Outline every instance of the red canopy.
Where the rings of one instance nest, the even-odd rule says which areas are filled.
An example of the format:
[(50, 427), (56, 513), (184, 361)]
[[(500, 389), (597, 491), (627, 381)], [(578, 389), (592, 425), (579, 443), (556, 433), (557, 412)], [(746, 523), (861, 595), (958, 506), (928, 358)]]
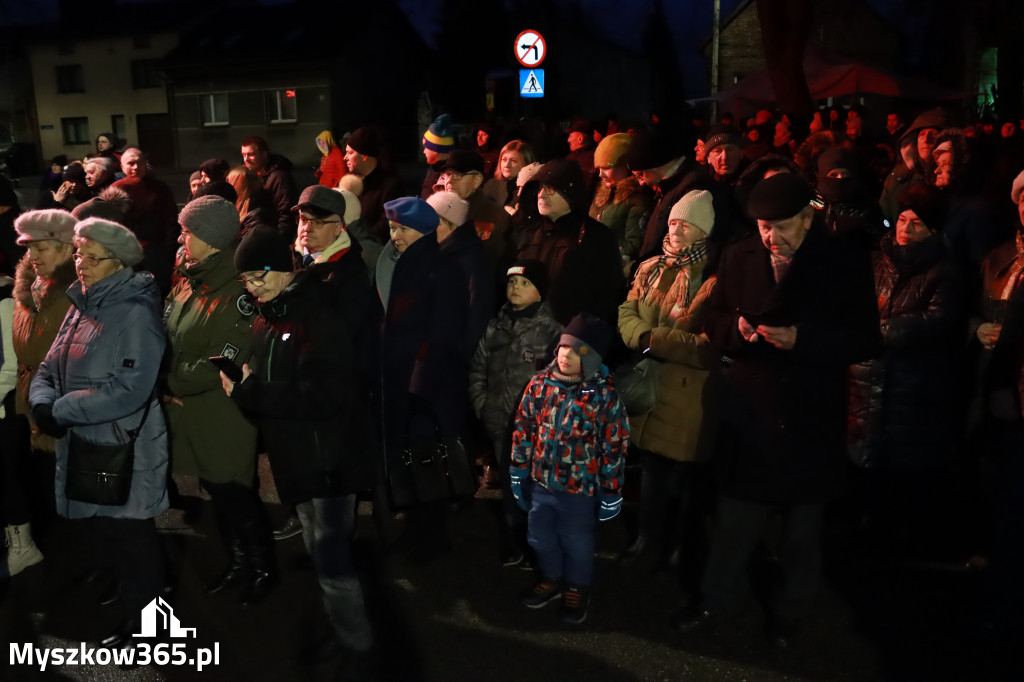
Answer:
[[(811, 96), (814, 100), (857, 94), (874, 94), (912, 99), (957, 99), (963, 97), (964, 93), (941, 87), (920, 79), (898, 76), (853, 61), (813, 45), (807, 45), (803, 66)], [(767, 67), (751, 74), (718, 94), (715, 98), (728, 109), (735, 111), (744, 102), (758, 103), (773, 102), (776, 98)]]

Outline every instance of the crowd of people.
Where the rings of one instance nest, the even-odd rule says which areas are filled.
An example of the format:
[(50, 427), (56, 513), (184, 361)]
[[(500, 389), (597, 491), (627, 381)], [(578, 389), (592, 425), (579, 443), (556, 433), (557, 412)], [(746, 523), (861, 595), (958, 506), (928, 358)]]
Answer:
[[(921, 112), (909, 125), (892, 112), (883, 134), (870, 131), (866, 110), (822, 109), (804, 130), (766, 109), (745, 122), (658, 121), (626, 130), (576, 121), (567, 130), (568, 155), (540, 161), (531, 144), (483, 124), (461, 145), (451, 117), (441, 114), (422, 135), (426, 174), (418, 193), (407, 193), (377, 128), (317, 136), (319, 183), (298, 192), (289, 163), (258, 136), (240, 141), (241, 164), (211, 157), (190, 178), (190, 199), (180, 211), (139, 148), (114, 154), (107, 134), (82, 164), (55, 159), (45, 206), (22, 213), (10, 187), (0, 187), (2, 364), (3, 514), (8, 550), (0, 572), (11, 577), (44, 560), (47, 533), (57, 517), (73, 520), (123, 607), (124, 622), (102, 645), (130, 647), (141, 607), (173, 586), (153, 520), (176, 501), (172, 473), (196, 476), (210, 495), (226, 563), (205, 589), (211, 596), (232, 592), (240, 605), (257, 605), (281, 582), (273, 540), (300, 531), (314, 565), (332, 630), (305, 656), (311, 660), (342, 658), (354, 669), (368, 669), (374, 641), (350, 547), (358, 498), (373, 500), (376, 515), (404, 512), (404, 530), (387, 549), (410, 567), (432, 562), (451, 548), (449, 494), (427, 494), (430, 467), (484, 464), (503, 501), (494, 534), (502, 565), (535, 570), (536, 582), (520, 599), (530, 609), (558, 600), (563, 623), (584, 622), (593, 591), (597, 523), (622, 518), (630, 535), (618, 559), (674, 576), (692, 597), (671, 619), (681, 634), (724, 624), (748, 602), (747, 564), (766, 551), (781, 577), (766, 606), (768, 639), (777, 647), (789, 647), (821, 581), (821, 541), (828, 510), (858, 538), (858, 551), (887, 562), (948, 560), (987, 574), (983, 627), (1008, 638), (1024, 600), (1024, 411), (1024, 154), (1014, 125), (954, 127), (942, 108)], [(255, 462), (266, 451), (280, 498), (298, 520), (276, 533), (258, 493)], [(85, 469), (85, 453), (131, 452), (122, 487)], [(622, 512), (626, 480), (639, 475), (638, 498)], [(780, 518), (782, 531), (765, 546), (766, 528)]]

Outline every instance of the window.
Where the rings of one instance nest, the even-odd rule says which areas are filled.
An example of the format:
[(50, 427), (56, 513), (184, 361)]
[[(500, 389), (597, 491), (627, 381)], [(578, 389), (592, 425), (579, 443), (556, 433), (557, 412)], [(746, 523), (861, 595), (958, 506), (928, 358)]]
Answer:
[[(126, 124), (125, 115), (121, 114), (111, 116), (111, 127), (110, 132), (121, 141), (126, 140)], [(116, 147), (119, 142), (113, 141)]]
[(88, 117), (71, 117), (69, 118), (62, 118), (61, 122), (64, 140), (64, 144), (69, 145), (79, 145), (83, 144), (88, 145), (92, 143), (88, 128)]
[(283, 89), (281, 90), (272, 90), (266, 91), (266, 108), (268, 116), (269, 123), (292, 123), (297, 121), (296, 91), (293, 89)]
[(84, 85), (83, 68), (81, 64), (75, 64), (71, 65), (56, 66), (57, 93), (79, 93), (85, 91)]
[(220, 126), (225, 126), (229, 124), (228, 100), (227, 93), (215, 93), (209, 94), (199, 95), (200, 112), (202, 125), (205, 127)]
[(133, 89), (138, 89), (158, 87), (163, 86), (163, 81), (157, 69), (160, 61), (151, 59), (144, 59), (131, 61), (132, 81), (132, 85)]

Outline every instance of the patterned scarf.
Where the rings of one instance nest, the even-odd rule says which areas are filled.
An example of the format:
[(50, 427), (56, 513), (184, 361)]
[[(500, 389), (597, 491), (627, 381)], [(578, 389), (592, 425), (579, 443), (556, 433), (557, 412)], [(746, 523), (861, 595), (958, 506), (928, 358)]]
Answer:
[(646, 299), (651, 289), (657, 285), (666, 270), (679, 270), (679, 276), (685, 279), (684, 289), (687, 293), (687, 300), (681, 303), (689, 305), (689, 271), (695, 266), (706, 260), (708, 248), (707, 239), (699, 239), (688, 247), (674, 252), (670, 245), (669, 238), (667, 234), (663, 241), (663, 251), (664, 255), (656, 257), (655, 262), (645, 274), (645, 280), (641, 284), (640, 293), (641, 299)]

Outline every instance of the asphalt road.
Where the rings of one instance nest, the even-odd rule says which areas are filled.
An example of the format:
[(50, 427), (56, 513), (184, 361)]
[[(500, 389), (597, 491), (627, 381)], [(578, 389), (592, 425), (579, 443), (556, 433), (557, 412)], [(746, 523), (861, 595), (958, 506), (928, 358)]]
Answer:
[[(361, 504), (356, 548), (379, 652), (380, 680), (618, 682), (663, 681), (850, 682), (864, 680), (1020, 680), (996, 650), (979, 643), (972, 626), (980, 582), (975, 574), (903, 566), (887, 567), (856, 559), (850, 539), (834, 527), (826, 538), (826, 583), (794, 646), (785, 652), (771, 648), (763, 637), (763, 610), (755, 600), (746, 612), (716, 630), (683, 637), (668, 628), (668, 618), (688, 597), (677, 580), (654, 575), (649, 564), (622, 565), (614, 557), (625, 541), (624, 523), (617, 519), (600, 527), (597, 562), (598, 578), (588, 619), (580, 627), (560, 624), (555, 604), (535, 612), (519, 606), (516, 596), (535, 580), (531, 572), (500, 566), (494, 519), (495, 493), (486, 493), (452, 516), (453, 550), (426, 567), (407, 568), (388, 557), (380, 537), (399, 531), (403, 520), (388, 516), (381, 525), (374, 522), (369, 501)], [(206, 596), (201, 587), (222, 568), (223, 554), (213, 530), (212, 510), (193, 479), (178, 478), (180, 489), (201, 513), (186, 524), (182, 510), (171, 509), (159, 519), (160, 533), (178, 577), (178, 590), (170, 601), (182, 626), (197, 628), (196, 639), (186, 640), (190, 657), (196, 648), (219, 649), (219, 663), (201, 672), (165, 664), (123, 670), (111, 665), (36, 667), (0, 661), (0, 680), (192, 680), (313, 681), (341, 679), (330, 666), (310, 669), (295, 662), (296, 653), (326, 624), (313, 571), (305, 565), (300, 536), (276, 544), (284, 581), (265, 603), (251, 609), (235, 606), (232, 595)], [(88, 567), (67, 525), (53, 529), (45, 548), (48, 559), (0, 587), (0, 641), (44, 647), (78, 647), (95, 642), (116, 626), (118, 610), (95, 603), (101, 587), (80, 582)], [(264, 459), (261, 469), (262, 493), (275, 519), (283, 518)], [(755, 585), (771, 572), (770, 551), (751, 568)]]

